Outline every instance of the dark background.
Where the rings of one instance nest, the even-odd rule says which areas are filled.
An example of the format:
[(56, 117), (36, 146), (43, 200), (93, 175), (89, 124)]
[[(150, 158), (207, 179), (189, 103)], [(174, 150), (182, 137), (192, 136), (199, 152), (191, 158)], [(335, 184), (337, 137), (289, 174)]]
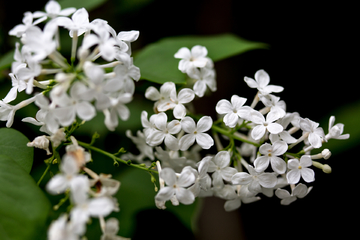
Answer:
[[(146, 3), (130, 8), (124, 8), (121, 1), (110, 0), (89, 14), (91, 19), (104, 18), (116, 31), (129, 30), (140, 30), (139, 40), (132, 45), (135, 50), (164, 37), (191, 34), (204, 35), (230, 32), (249, 40), (264, 42), (270, 45), (269, 50), (256, 50), (215, 63), (218, 77), (218, 91), (211, 97), (197, 103), (204, 114), (214, 115), (214, 106), (220, 98), (230, 98), (234, 93), (248, 98), (253, 98), (254, 91), (249, 90), (243, 80), (244, 76), (253, 77), (257, 69), (263, 69), (269, 73), (272, 84), (284, 86), (285, 91), (279, 95), (287, 104), (288, 112), (298, 111), (302, 116), (318, 121), (328, 118), (333, 110), (360, 99), (358, 87), (359, 75), (358, 26), (359, 22), (355, 4), (335, 1), (324, 4), (295, 1), (279, 3), (273, 1), (199, 0), (168, 1), (164, 0), (143, 1)], [(249, 239), (260, 239), (266, 237), (273, 237), (279, 239), (324, 239), (335, 235), (342, 239), (355, 235), (355, 230), (358, 224), (357, 218), (359, 213), (356, 182), (359, 168), (359, 158), (355, 147), (347, 152), (334, 156), (328, 160), (334, 171), (329, 176), (316, 169), (316, 181), (312, 184), (314, 188), (308, 196), (288, 206), (280, 206), (279, 201), (276, 197), (269, 199), (265, 197), (259, 202), (243, 205), (239, 211), (228, 213), (221, 212), (223, 201), (218, 199), (206, 199), (203, 205), (206, 210), (200, 217), (199, 230), (201, 239), (240, 239), (240, 235)], [(20, 23), (24, 12), (42, 9), (46, 1), (30, 1), (18, 3), (14, 1), (0, 1), (0, 53), (4, 53), (15, 45), (6, 36), (8, 31), (15, 25)], [(137, 239), (141, 239), (147, 226), (140, 219)], [(180, 230), (172, 239), (182, 235)], [(345, 133), (352, 133), (345, 125)], [(358, 115), (354, 114), (354, 118), (359, 119)]]

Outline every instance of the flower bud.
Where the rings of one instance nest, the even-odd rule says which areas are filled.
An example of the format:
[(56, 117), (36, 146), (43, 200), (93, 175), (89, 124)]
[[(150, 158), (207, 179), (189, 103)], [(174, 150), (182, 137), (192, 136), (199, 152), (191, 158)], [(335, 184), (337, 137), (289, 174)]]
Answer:
[(48, 156), (49, 155), (52, 153), (49, 150), (49, 142), (48, 138), (44, 135), (43, 136), (39, 136), (35, 138), (32, 142), (27, 143), (27, 146), (30, 147), (35, 147), (37, 148), (46, 150)]
[(327, 173), (328, 174), (332, 172), (332, 171), (331, 167), (327, 164), (324, 164), (322, 167), (323, 172)]
[(324, 159), (329, 159), (331, 155), (331, 153), (329, 149), (324, 149), (321, 153)]

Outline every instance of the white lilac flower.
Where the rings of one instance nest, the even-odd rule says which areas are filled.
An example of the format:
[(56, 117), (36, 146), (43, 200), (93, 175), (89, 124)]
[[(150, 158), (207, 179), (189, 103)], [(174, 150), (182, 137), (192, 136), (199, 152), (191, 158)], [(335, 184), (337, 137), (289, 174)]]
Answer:
[(146, 143), (146, 137), (144, 133), (139, 130), (137, 132), (137, 136), (133, 136), (130, 130), (127, 130), (126, 132), (126, 136), (131, 139), (133, 143), (137, 146), (137, 148), (140, 152), (140, 156), (137, 157), (143, 159), (144, 157), (148, 157), (149, 159), (154, 160), (154, 158), (153, 147), (151, 147), (147, 144)]
[(70, 90), (70, 94), (68, 96), (65, 92), (62, 96), (55, 96), (55, 94), (50, 94), (52, 99), (59, 107), (54, 110), (54, 113), (56, 118), (62, 126), (70, 126), (78, 115), (82, 120), (88, 121), (92, 119), (96, 115), (96, 111), (93, 105), (87, 101), (83, 100), (83, 96), (88, 90), (84, 84), (80, 82), (75, 82), (72, 86)]
[(204, 192), (208, 191), (211, 187), (211, 178), (207, 172), (208, 172), (208, 168), (209, 168), (212, 157), (208, 156), (209, 157), (204, 157), (198, 164), (198, 171), (194, 170), (193, 168), (193, 172), (195, 176), (195, 181), (193, 185), (189, 188), (193, 193), (196, 197), (197, 196), (201, 195), (201, 192)]
[(203, 97), (206, 91), (207, 87), (212, 91), (214, 92), (217, 90), (217, 86), (215, 76), (215, 70), (211, 68), (203, 68), (199, 69), (196, 68), (190, 73), (189, 78), (190, 76), (193, 80), (194, 78), (195, 83), (193, 87), (194, 93), (199, 97)]
[(61, 173), (57, 174), (53, 177), (49, 181), (46, 186), (46, 189), (49, 193), (54, 194), (59, 194), (64, 192), (68, 189), (70, 189), (74, 190), (72, 186), (78, 182), (84, 182), (83, 178), (87, 178), (86, 176), (78, 174), (80, 169), (76, 161), (73, 156), (69, 155), (65, 155), (62, 160), (60, 167)]
[(234, 168), (229, 166), (230, 164), (230, 153), (227, 151), (220, 151), (210, 160), (212, 160), (209, 164), (207, 171), (210, 172), (214, 172), (212, 173), (213, 185), (216, 186), (222, 186), (223, 184), (223, 180), (230, 182), (233, 176), (233, 175), (237, 173), (237, 170)]
[(248, 185), (248, 190), (253, 193), (257, 193), (262, 192), (262, 191), (261, 187), (268, 188), (272, 188), (276, 186), (277, 180), (275, 174), (271, 173), (258, 172), (250, 165), (249, 164), (248, 169), (249, 173), (243, 172), (239, 172), (233, 175), (231, 179), (231, 182), (236, 185)]
[(201, 68), (205, 67), (208, 62), (207, 53), (208, 53), (206, 47), (205, 47), (197, 45), (191, 49), (191, 52), (188, 48), (184, 47), (180, 48), (175, 54), (174, 57), (180, 59), (181, 59), (179, 63), (178, 67), (181, 72), (191, 74), (194, 68)]
[[(27, 87), (27, 85), (24, 79), (18, 79), (17, 75), (16, 75), (13, 73), (9, 73), (12, 83), (12, 87), (3, 100), (3, 102), (8, 103), (16, 99), (17, 95), (17, 92), (20, 92), (26, 89)], [(25, 65), (24, 63), (23, 66)]]
[(321, 127), (317, 127), (319, 126), (319, 123), (314, 122), (307, 118), (305, 119), (300, 119), (300, 126), (304, 133), (309, 133), (308, 138), (308, 140), (310, 144), (313, 148), (320, 148), (322, 145), (322, 140), (325, 139), (325, 135), (323, 130)]
[(32, 59), (37, 62), (44, 60), (50, 54), (55, 51), (57, 44), (54, 38), (56, 32), (58, 27), (54, 19), (46, 24), (43, 30), (36, 26), (33, 26), (27, 29), (25, 38), (22, 39), (26, 47), (28, 47), (32, 53)]
[(102, 236), (101, 236), (100, 240), (131, 240), (128, 238), (126, 238), (118, 236), (117, 234), (119, 230), (119, 221), (115, 218), (112, 217), (107, 220), (106, 221)]
[(76, 227), (76, 226), (69, 221), (68, 222), (68, 217), (66, 214), (62, 214), (59, 218), (51, 223), (49, 228), (48, 231), (47, 236), (49, 240), (78, 240), (79, 238), (79, 232), (81, 233), (82, 229), (79, 231)]
[(68, 16), (76, 11), (76, 8), (71, 7), (69, 8), (61, 9), (61, 8), (60, 4), (56, 1), (55, 0), (51, 0), (47, 2), (45, 6), (45, 12), (39, 11), (35, 11), (33, 14), (33, 18), (39, 18), (43, 21), (47, 19), (47, 18), (51, 18), (52, 19), (61, 16)]
[(25, 12), (22, 20), (23, 24), (19, 24), (17, 25), (9, 31), (9, 35), (19, 37), (19, 38), (23, 36), (23, 35), (27, 30), (29, 28), (39, 23), (39, 21), (37, 21), (33, 22), (33, 14), (30, 12)]
[(257, 125), (252, 129), (251, 135), (254, 140), (258, 140), (264, 136), (266, 132), (267, 131), (271, 133), (272, 134), (277, 134), (283, 131), (283, 127), (279, 124), (278, 123), (274, 123), (274, 121), (278, 120), (278, 118), (277, 114), (269, 113), (267, 115), (265, 120), (265, 118), (261, 113), (255, 110), (252, 110), (250, 114), (250, 120)]
[(286, 105), (284, 101), (282, 99), (280, 102), (280, 97), (277, 97), (271, 94), (265, 95), (259, 94), (259, 98), (266, 107), (270, 108), (270, 111), (274, 114), (276, 114), (278, 118), (281, 118), (285, 116), (286, 112)]
[(225, 114), (223, 121), (224, 121), (225, 125), (226, 125), (232, 128), (236, 126), (240, 118), (244, 119), (248, 119), (250, 114), (251, 108), (247, 106), (243, 106), (245, 103), (247, 99), (245, 98), (240, 97), (234, 94), (231, 98), (231, 103), (227, 100), (223, 99), (218, 102), (216, 106), (216, 110), (218, 114)]
[(260, 93), (264, 95), (267, 95), (273, 92), (277, 93), (283, 91), (283, 87), (279, 86), (271, 85), (269, 85), (270, 79), (269, 75), (263, 70), (258, 70), (255, 74), (255, 80), (251, 78), (247, 77), (244, 77), (244, 80), (250, 88), (257, 88)]
[(141, 116), (141, 122), (144, 129), (143, 131), (146, 139), (156, 128), (155, 123), (155, 119), (157, 115), (155, 114), (151, 115), (148, 121), (148, 113), (146, 111), (142, 111)]
[(124, 121), (128, 120), (130, 116), (130, 112), (128, 108), (125, 104), (130, 102), (132, 99), (132, 94), (128, 93), (121, 93), (115, 98), (110, 98), (110, 102), (111, 104), (108, 110), (108, 111), (103, 112), (107, 114), (105, 114), (105, 124), (108, 128), (109, 130), (114, 131), (115, 129), (118, 125), (118, 117)]
[(348, 139), (350, 136), (350, 134), (342, 134), (344, 129), (344, 124), (340, 123), (334, 125), (335, 121), (335, 117), (333, 116), (331, 116), (329, 120), (328, 134), (325, 137), (326, 140), (333, 139)]
[(309, 187), (309, 188), (305, 185), (301, 183), (300, 183), (293, 189), (291, 194), (286, 190), (280, 188), (275, 191), (275, 195), (279, 198), (282, 199), (281, 202), (282, 205), (288, 205), (296, 200), (298, 199), (296, 198), (303, 198), (311, 191), (312, 187)]
[(172, 120), (172, 121), (168, 123), (167, 120), (167, 115), (164, 113), (158, 113), (154, 119), (154, 123), (156, 127), (147, 137), (146, 142), (151, 146), (156, 146), (160, 144), (164, 141), (165, 144), (169, 149), (174, 150), (178, 150), (179, 148), (179, 142), (177, 138), (172, 135), (175, 134), (179, 133), (181, 129), (181, 125), (179, 121), (177, 120)]
[(283, 127), (284, 131), (281, 132), (277, 134), (270, 134), (269, 138), (272, 143), (278, 141), (278, 140), (282, 140), (288, 144), (294, 143), (298, 140), (292, 136), (291, 135), (288, 131), (284, 130), (287, 128), (291, 121), (292, 121), (299, 116), (298, 113), (287, 113), (284, 117), (278, 120), (277, 123), (281, 124)]
[(184, 105), (185, 104), (191, 102), (194, 98), (195, 96), (194, 91), (188, 88), (184, 88), (180, 90), (178, 94), (176, 93), (176, 89), (173, 89), (170, 93), (170, 101), (165, 101), (158, 105), (158, 110), (162, 112), (171, 109), (173, 109), (173, 114), (175, 118), (180, 119), (184, 118), (186, 114), (186, 109)]
[(6, 126), (6, 127), (10, 128), (12, 125), (14, 120), (15, 112), (20, 109), (30, 104), (35, 101), (36, 96), (34, 96), (19, 103), (14, 106), (4, 102), (0, 100), (0, 120), (3, 121), (7, 121)]
[(21, 83), (23, 87), (25, 82), (26, 85), (26, 92), (27, 94), (31, 94), (33, 91), (33, 86), (34, 78), (40, 75), (41, 73), (41, 66), (38, 62), (33, 59), (28, 59), (27, 63), (27, 67), (23, 67), (17, 70), (17, 71), (16, 75), (20, 85)]
[(154, 104), (154, 108), (156, 112), (157, 110), (157, 106), (162, 103), (165, 102), (169, 102), (170, 100), (170, 94), (176, 87), (174, 83), (172, 82), (164, 82), (166, 83), (162, 84), (159, 90), (152, 86), (148, 87), (145, 92), (145, 96), (146, 98), (156, 102)]
[(266, 143), (260, 146), (259, 151), (263, 156), (260, 156), (254, 160), (255, 171), (261, 172), (265, 170), (269, 165), (269, 162), (273, 170), (279, 174), (281, 174), (285, 173), (286, 169), (286, 164), (284, 160), (281, 158), (277, 156), (279, 156), (283, 155), (287, 150), (288, 149), (288, 145), (283, 141), (277, 141), (272, 144)]
[(131, 55), (131, 42), (133, 42), (137, 40), (139, 36), (139, 31), (133, 30), (131, 31), (123, 31), (119, 32), (117, 36), (114, 36), (115, 39), (120, 48), (120, 52), (123, 53), (127, 53), (125, 54)]
[(240, 207), (242, 202), (246, 204), (247, 203), (255, 202), (256, 201), (260, 200), (260, 197), (255, 196), (254, 193), (250, 192), (248, 189), (248, 185), (244, 185), (236, 187), (236, 197), (225, 202), (224, 207), (225, 211), (229, 212), (237, 209)]
[(134, 65), (133, 66), (133, 61), (130, 57), (127, 59), (123, 58), (120, 60), (122, 63), (115, 66), (114, 69), (115, 76), (114, 78), (109, 80), (105, 87), (105, 90), (110, 91), (116, 91), (120, 90), (123, 92), (133, 94), (135, 91), (135, 85), (134, 81), (138, 81), (140, 78), (140, 69)]
[(179, 144), (180, 146), (180, 150), (184, 151), (188, 149), (195, 141), (199, 145), (204, 149), (209, 149), (214, 143), (214, 141), (209, 134), (205, 133), (204, 132), (208, 131), (212, 126), (213, 121), (212, 121), (211, 117), (207, 116), (205, 116), (200, 119), (199, 120), (197, 124), (195, 122), (192, 118), (188, 117), (184, 117), (181, 121), (181, 125), (182, 129), (186, 132), (186, 134), (180, 138)]
[(74, 207), (71, 210), (70, 214), (71, 220), (74, 224), (85, 225), (88, 221), (90, 217), (105, 217), (111, 213), (115, 208), (114, 202), (111, 198), (107, 197), (103, 197), (91, 198), (88, 197), (88, 192), (90, 188), (89, 178), (85, 178), (81, 180), (83, 181), (78, 181), (73, 184), (73, 191), (71, 191), (71, 197), (74, 203)]
[(303, 178), (305, 182), (312, 182), (315, 180), (314, 176), (315, 174), (313, 170), (308, 167), (312, 166), (312, 161), (311, 156), (307, 155), (303, 155), (300, 159), (301, 160), (295, 159), (290, 159), (288, 162), (288, 167), (290, 170), (286, 175), (287, 181), (288, 179), (289, 184), (297, 184), (299, 181), (301, 176)]
[(109, 32), (104, 25), (105, 24), (100, 24), (100, 26), (96, 25), (92, 25), (92, 29), (94, 30), (96, 34), (89, 34), (85, 36), (82, 45), (83, 48), (88, 49), (94, 45), (97, 45), (99, 49), (99, 53), (105, 61), (110, 61), (114, 60), (116, 54), (115, 49), (116, 42), (114, 38), (111, 37)]
[(66, 17), (60, 17), (56, 18), (57, 24), (64, 27), (68, 29), (70, 37), (74, 37), (73, 36), (75, 32), (77, 36), (83, 35), (82, 34), (91, 29), (90, 28), (89, 17), (88, 13), (85, 8), (80, 8), (72, 15), (71, 19)]
[(155, 197), (155, 201), (165, 201), (169, 200), (175, 196), (177, 200), (181, 203), (186, 204), (191, 204), (194, 202), (195, 198), (194, 194), (187, 188), (195, 182), (195, 177), (191, 170), (184, 168), (178, 177), (173, 169), (169, 168), (164, 168), (160, 173), (160, 177), (164, 180), (167, 186), (161, 188)]

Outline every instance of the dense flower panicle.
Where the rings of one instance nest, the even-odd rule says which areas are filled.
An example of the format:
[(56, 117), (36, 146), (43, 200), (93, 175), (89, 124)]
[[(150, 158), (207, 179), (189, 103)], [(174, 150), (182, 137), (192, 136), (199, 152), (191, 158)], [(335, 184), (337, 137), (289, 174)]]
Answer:
[[(249, 106), (245, 106), (247, 99), (234, 94), (230, 100), (220, 99), (214, 108), (219, 115), (219, 120), (214, 120), (209, 116), (196, 117), (193, 101), (205, 96), (208, 89), (213, 92), (217, 90), (216, 74), (213, 61), (209, 58), (206, 46), (195, 45), (190, 49), (182, 46), (173, 56), (179, 60), (178, 70), (186, 75), (186, 84), (164, 83), (158, 89), (153, 86), (147, 87), (144, 97), (154, 102), (153, 115), (143, 110), (140, 118), (143, 129), (137, 131), (135, 137), (129, 129), (126, 134), (139, 150), (138, 154), (120, 151), (115, 154), (105, 153), (117, 163), (122, 162), (150, 172), (151, 181), (155, 183), (154, 168), (159, 174), (159, 185), (155, 185), (155, 205), (164, 210), (169, 199), (173, 205), (192, 204), (196, 197), (216, 196), (225, 200), (224, 209), (231, 212), (243, 204), (260, 200), (259, 193), (268, 197), (278, 196), (281, 204), (286, 205), (306, 196), (312, 188), (305, 185), (315, 180), (314, 166), (330, 174), (330, 165), (319, 163), (317, 159), (327, 159), (332, 155), (328, 149), (313, 153), (331, 139), (348, 139), (350, 134), (344, 134), (344, 124), (335, 124), (335, 116), (330, 117), (327, 135), (319, 124), (307, 118), (303, 118), (297, 112), (291, 113), (286, 112), (286, 103), (274, 94), (284, 91), (283, 87), (270, 84), (270, 76), (263, 70), (257, 70), (254, 78), (244, 77), (247, 86), (256, 89), (254, 100)], [(119, 211), (119, 204), (114, 196), (119, 189), (121, 183), (108, 174), (98, 174), (86, 167), (91, 158), (91, 151), (97, 135), (94, 135), (90, 144), (79, 143), (73, 135), (73, 131), (87, 121), (91, 120), (99, 113), (104, 115), (104, 124), (109, 131), (115, 131), (119, 124), (119, 117), (123, 122), (130, 118), (130, 109), (125, 105), (132, 101), (135, 91), (135, 82), (140, 81), (140, 69), (133, 64), (131, 44), (139, 38), (139, 30), (117, 32), (103, 18), (90, 21), (87, 9), (63, 8), (54, 0), (50, 0), (45, 6), (45, 11), (25, 12), (22, 23), (10, 30), (9, 34), (20, 38), (15, 47), (14, 58), (9, 75), (13, 86), (0, 102), (0, 121), (7, 121), (6, 126), (11, 128), (16, 111), (34, 102), (39, 109), (34, 117), (25, 117), (22, 121), (38, 126), (43, 135), (37, 137), (27, 146), (44, 149), (52, 157), (45, 161), (48, 165), (59, 163), (59, 171), (50, 179), (45, 188), (51, 194), (66, 194), (72, 207), (51, 224), (48, 231), (48, 238), (52, 240), (69, 239), (78, 239), (84, 236), (87, 224), (91, 217), (99, 218), (102, 234), (101, 239), (124, 239), (116, 235), (119, 229), (117, 219), (104, 220), (112, 211)], [(62, 55), (59, 34), (64, 28), (68, 32), (72, 42), (70, 62)], [(13, 105), (20, 91), (32, 96)], [(299, 151), (292, 151), (293, 147), (301, 143), (305, 146)], [(65, 149), (64, 155), (60, 157), (60, 147)], [(212, 155), (208, 155), (207, 149), (212, 150)], [(257, 103), (264, 105), (256, 109)]]

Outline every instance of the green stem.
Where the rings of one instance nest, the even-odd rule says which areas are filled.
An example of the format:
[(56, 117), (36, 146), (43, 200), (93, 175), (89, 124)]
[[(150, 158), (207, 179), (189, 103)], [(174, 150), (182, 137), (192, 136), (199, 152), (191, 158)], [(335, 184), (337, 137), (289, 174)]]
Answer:
[(115, 156), (115, 155), (98, 148), (86, 143), (78, 141), (78, 144), (81, 146), (93, 151), (95, 151), (112, 159), (117, 162), (119, 162), (127, 165), (133, 167), (150, 172), (154, 173), (158, 173), (157, 171), (147, 167), (141, 165), (135, 164), (132, 163), (131, 160), (127, 161)]
[(215, 125), (214, 126), (213, 124), (212, 129), (215, 131), (219, 133), (234, 139), (240, 141), (247, 143), (248, 143), (257, 147), (258, 147), (262, 146), (258, 143), (253, 142), (235, 135), (230, 131), (224, 129)]
[(54, 154), (52, 157), (47, 160), (44, 161), (48, 161), (47, 167), (42, 175), (38, 181), (37, 183), (38, 187), (45, 176), (48, 172), (51, 166), (54, 159)]

